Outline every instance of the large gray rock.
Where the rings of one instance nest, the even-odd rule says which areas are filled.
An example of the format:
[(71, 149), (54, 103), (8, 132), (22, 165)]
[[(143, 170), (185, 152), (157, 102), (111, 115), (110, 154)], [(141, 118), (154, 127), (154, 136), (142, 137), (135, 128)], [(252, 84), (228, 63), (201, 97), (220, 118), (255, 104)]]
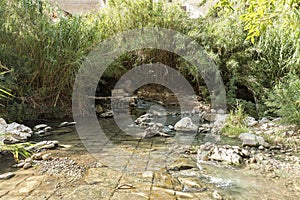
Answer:
[(242, 159), (241, 155), (237, 154), (239, 153), (235, 151), (235, 149), (230, 148), (228, 149), (215, 147), (212, 152), (210, 156), (208, 157), (210, 160), (223, 161), (231, 164), (238, 165), (242, 163)]
[(241, 139), (243, 143), (242, 145), (244, 146), (257, 147), (260, 145), (264, 145), (265, 143), (265, 141), (263, 137), (255, 135), (256, 134), (248, 133), (243, 133), (239, 135), (239, 139)]
[(0, 176), (0, 180), (4, 180), (9, 179), (15, 176), (15, 174), (11, 172), (9, 172), (7, 173), (1, 174)]
[(254, 117), (247, 117), (245, 120), (246, 123), (248, 127), (252, 127), (258, 124), (258, 123), (255, 119)]
[(174, 129), (177, 131), (183, 131), (187, 132), (192, 131), (197, 131), (198, 128), (192, 121), (189, 117), (184, 117), (175, 124)]
[(247, 156), (240, 147), (236, 146), (228, 146), (230, 145), (219, 146), (208, 142), (203, 145), (202, 144), (198, 150), (198, 154), (197, 159), (199, 164), (200, 163), (204, 161), (210, 160), (228, 163), (229, 164), (238, 165), (242, 164), (243, 160), (243, 158), (249, 157), (248, 153)]
[(25, 148), (26, 150), (31, 151), (38, 151), (43, 150), (52, 149), (58, 146), (59, 142), (55, 140), (51, 140), (53, 141), (45, 141), (39, 142), (31, 146)]
[(147, 114), (142, 115), (135, 120), (135, 121), (136, 124), (140, 124), (144, 122), (147, 122), (148, 123), (152, 121), (152, 119), (153, 119), (151, 114), (147, 113)]
[(211, 113), (205, 112), (202, 114), (202, 118), (207, 121), (209, 122), (213, 122), (216, 121), (217, 117), (219, 114), (215, 113)]
[(211, 132), (214, 133), (219, 133), (222, 129), (224, 126), (226, 120), (228, 116), (227, 114), (216, 114), (215, 119), (214, 123), (213, 121)]
[(10, 124), (7, 124), (3, 118), (0, 118), (0, 140), (5, 143), (11, 144), (15, 143), (22, 142), (26, 141), (28, 138), (32, 136), (33, 131), (28, 127), (24, 125), (14, 122)]

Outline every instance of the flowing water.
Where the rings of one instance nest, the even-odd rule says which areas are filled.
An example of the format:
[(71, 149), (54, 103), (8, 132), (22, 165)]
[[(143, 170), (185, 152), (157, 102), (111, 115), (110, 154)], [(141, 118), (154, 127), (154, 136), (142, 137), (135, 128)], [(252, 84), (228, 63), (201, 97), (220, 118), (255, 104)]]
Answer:
[[(100, 154), (96, 155), (97, 159), (109, 166), (118, 170), (140, 171), (153, 170), (158, 170), (164, 167), (167, 163), (173, 161), (172, 156), (170, 152), (170, 148), (177, 144), (199, 145), (204, 143), (205, 135), (196, 135), (192, 136), (182, 133), (176, 133), (177, 137), (167, 138), (157, 137), (149, 139), (140, 140), (124, 134), (120, 134), (120, 130), (116, 126), (113, 119), (100, 119), (99, 123), (103, 127), (105, 133), (111, 144), (103, 147), (102, 144), (94, 144), (97, 148), (101, 149)], [(286, 184), (286, 180), (283, 181), (266, 177), (266, 175), (259, 171), (246, 169), (245, 167), (236, 168), (229, 166), (219, 165), (211, 163), (204, 163), (200, 165), (203, 169), (202, 171), (198, 170), (194, 175), (199, 181), (212, 187), (220, 191), (222, 195), (231, 199), (297, 199), (297, 194), (287, 188)], [(88, 153), (85, 147), (76, 133), (72, 132), (73, 133), (53, 135), (42, 139), (55, 139), (66, 145), (65, 151), (71, 154), (84, 153)], [(148, 156), (147, 164), (143, 163), (144, 159), (138, 158), (139, 162), (130, 167), (126, 159), (134, 159), (132, 155), (134, 150), (136, 155), (144, 156)], [(218, 143), (235, 145), (239, 145), (241, 142), (228, 138), (224, 138)], [(156, 148), (152, 157), (143, 153)], [(168, 122), (177, 121), (176, 116)], [(188, 173), (185, 177), (190, 177), (192, 173)], [(181, 175), (185, 176), (184, 170)]]
[[(146, 139), (136, 138), (124, 133), (118, 128), (113, 119), (100, 119), (99, 123), (104, 133), (101, 137), (97, 136), (99, 127), (92, 126), (88, 127), (89, 119), (85, 122), (88, 128), (85, 135), (79, 135), (74, 131), (67, 133), (58, 133), (43, 137), (37, 137), (31, 138), (36, 142), (44, 140), (58, 140), (61, 145), (58, 151), (61, 154), (74, 157), (84, 155), (91, 154), (102, 164), (119, 171), (136, 172), (155, 171), (163, 169), (170, 165), (182, 156), (187, 157), (184, 153), (180, 152), (181, 147), (200, 145), (209, 140), (213, 140), (210, 135), (181, 133), (177, 132), (174, 137), (167, 138), (161, 137), (157, 137)], [(239, 168), (210, 162), (200, 164), (202, 169), (184, 170), (177, 172), (173, 172), (173, 177), (179, 177), (190, 178), (210, 189), (210, 191), (217, 190), (227, 199), (296, 199), (299, 194), (299, 186), (294, 184), (288, 175), (283, 179), (276, 179), (267, 177), (262, 171), (248, 169), (243, 166)], [(240, 145), (239, 141), (228, 138), (223, 138), (217, 142), (223, 144)], [(181, 118), (177, 115), (171, 115), (166, 119), (166, 124), (173, 124)], [(148, 110), (146, 108), (140, 108), (138, 115)], [(6, 166), (1, 172), (12, 170)], [(176, 112), (176, 108), (172, 108), (168, 111)], [(196, 162), (195, 155), (190, 156)], [(135, 119), (137, 116), (133, 114), (132, 118)], [(55, 121), (52, 125), (58, 125)], [(156, 118), (158, 123), (160, 118)], [(129, 126), (129, 130), (134, 126)], [(193, 191), (187, 191), (189, 194)], [(286, 183), (293, 184), (290, 186)]]

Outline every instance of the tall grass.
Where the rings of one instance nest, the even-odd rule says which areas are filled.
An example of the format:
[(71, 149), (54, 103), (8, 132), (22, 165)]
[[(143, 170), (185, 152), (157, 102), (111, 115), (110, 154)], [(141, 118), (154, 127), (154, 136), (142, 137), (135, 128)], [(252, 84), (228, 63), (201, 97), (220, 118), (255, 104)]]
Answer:
[[(45, 1), (25, 0), (21, 1), (17, 0), (1, 0), (0, 17), (0, 59), (4, 66), (12, 68), (15, 72), (11, 74), (9, 86), (16, 98), (12, 104), (10, 102), (7, 110), (9, 114), (17, 115), (21, 119), (24, 113), (33, 111), (37, 114), (34, 116), (50, 117), (54, 114), (61, 116), (70, 112), (71, 96), (74, 79), (83, 59), (98, 43), (114, 34), (130, 29), (139, 28), (150, 26), (162, 27), (177, 30), (182, 32), (186, 32), (190, 29), (191, 25), (187, 15), (178, 4), (170, 5), (162, 3), (154, 3), (140, 0), (136, 1), (128, 0), (124, 1), (118, 0), (110, 1), (108, 8), (81, 16), (76, 15), (65, 17), (60, 9), (51, 7), (49, 3)], [(131, 60), (130, 65), (125, 67), (133, 67), (134, 63), (138, 61), (136, 52), (129, 52), (128, 54), (121, 57), (107, 75), (112, 77), (119, 76), (119, 69), (124, 67), (124, 60)], [(160, 55), (154, 50), (146, 53), (147, 54), (163, 58), (169, 54)], [(53, 16), (57, 17), (57, 22), (53, 22)], [(147, 59), (140, 62), (147, 62)]]

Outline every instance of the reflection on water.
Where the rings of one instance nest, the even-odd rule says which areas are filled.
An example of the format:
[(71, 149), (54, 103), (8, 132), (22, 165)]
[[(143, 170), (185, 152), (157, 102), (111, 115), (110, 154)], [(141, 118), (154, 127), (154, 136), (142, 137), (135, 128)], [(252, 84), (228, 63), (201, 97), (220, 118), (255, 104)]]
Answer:
[[(177, 148), (178, 144), (187, 145), (199, 145), (205, 142), (209, 137), (202, 134), (193, 134), (176, 132), (175, 136), (169, 138), (157, 137), (146, 139), (136, 138), (121, 131), (116, 124), (113, 119), (100, 119), (97, 124), (92, 124), (87, 118), (81, 122), (83, 124), (81, 132), (86, 132), (86, 135), (78, 135), (76, 131), (68, 133), (55, 134), (44, 137), (34, 137), (33, 140), (37, 142), (44, 140), (58, 140), (60, 144), (68, 148), (61, 148), (60, 150), (73, 155), (92, 153), (95, 158), (102, 164), (112, 168), (134, 172), (159, 170), (163, 168), (168, 164), (178, 159), (178, 155), (174, 153), (174, 148)], [(209, 184), (216, 188), (220, 189), (225, 196), (229, 196), (233, 199), (268, 199), (268, 197), (283, 197), (284, 187), (280, 182), (276, 184), (255, 171), (248, 170), (241, 168), (225, 167), (221, 165), (214, 165), (206, 163), (201, 163), (202, 170), (196, 170), (194, 175), (190, 173), (185, 175), (188, 177), (192, 176), (205, 184)], [(221, 144), (240, 145), (240, 142), (229, 138), (223, 138), (218, 142)], [(172, 115), (166, 118), (166, 124), (174, 125), (179, 120), (180, 116)], [(0, 173), (4, 173), (3, 166), (8, 170), (3, 163), (9, 164), (10, 163), (1, 161)], [(128, 132), (137, 127), (132, 126), (128, 126)], [(102, 128), (104, 134), (99, 134), (99, 127)], [(155, 118), (156, 122), (160, 122), (160, 118)], [(137, 117), (132, 116), (133, 120)], [(185, 171), (181, 172), (184, 176)]]

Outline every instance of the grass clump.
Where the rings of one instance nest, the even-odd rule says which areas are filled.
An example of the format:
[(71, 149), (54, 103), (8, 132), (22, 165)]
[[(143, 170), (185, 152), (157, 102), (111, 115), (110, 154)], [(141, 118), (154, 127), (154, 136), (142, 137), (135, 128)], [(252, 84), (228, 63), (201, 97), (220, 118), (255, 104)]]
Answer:
[(1, 141), (0, 146), (0, 152), (3, 151), (7, 151), (12, 153), (16, 162), (17, 162), (21, 159), (20, 158), (24, 159), (29, 157), (33, 154), (25, 148), (33, 144), (29, 143), (25, 143), (13, 144), (3, 144)]
[(245, 121), (248, 116), (246, 115), (242, 106), (238, 104), (235, 110), (231, 110), (229, 114), (221, 131), (222, 135), (224, 135), (230, 137), (238, 137), (241, 133), (248, 132), (249, 132), (249, 129), (247, 128), (246, 121)]

